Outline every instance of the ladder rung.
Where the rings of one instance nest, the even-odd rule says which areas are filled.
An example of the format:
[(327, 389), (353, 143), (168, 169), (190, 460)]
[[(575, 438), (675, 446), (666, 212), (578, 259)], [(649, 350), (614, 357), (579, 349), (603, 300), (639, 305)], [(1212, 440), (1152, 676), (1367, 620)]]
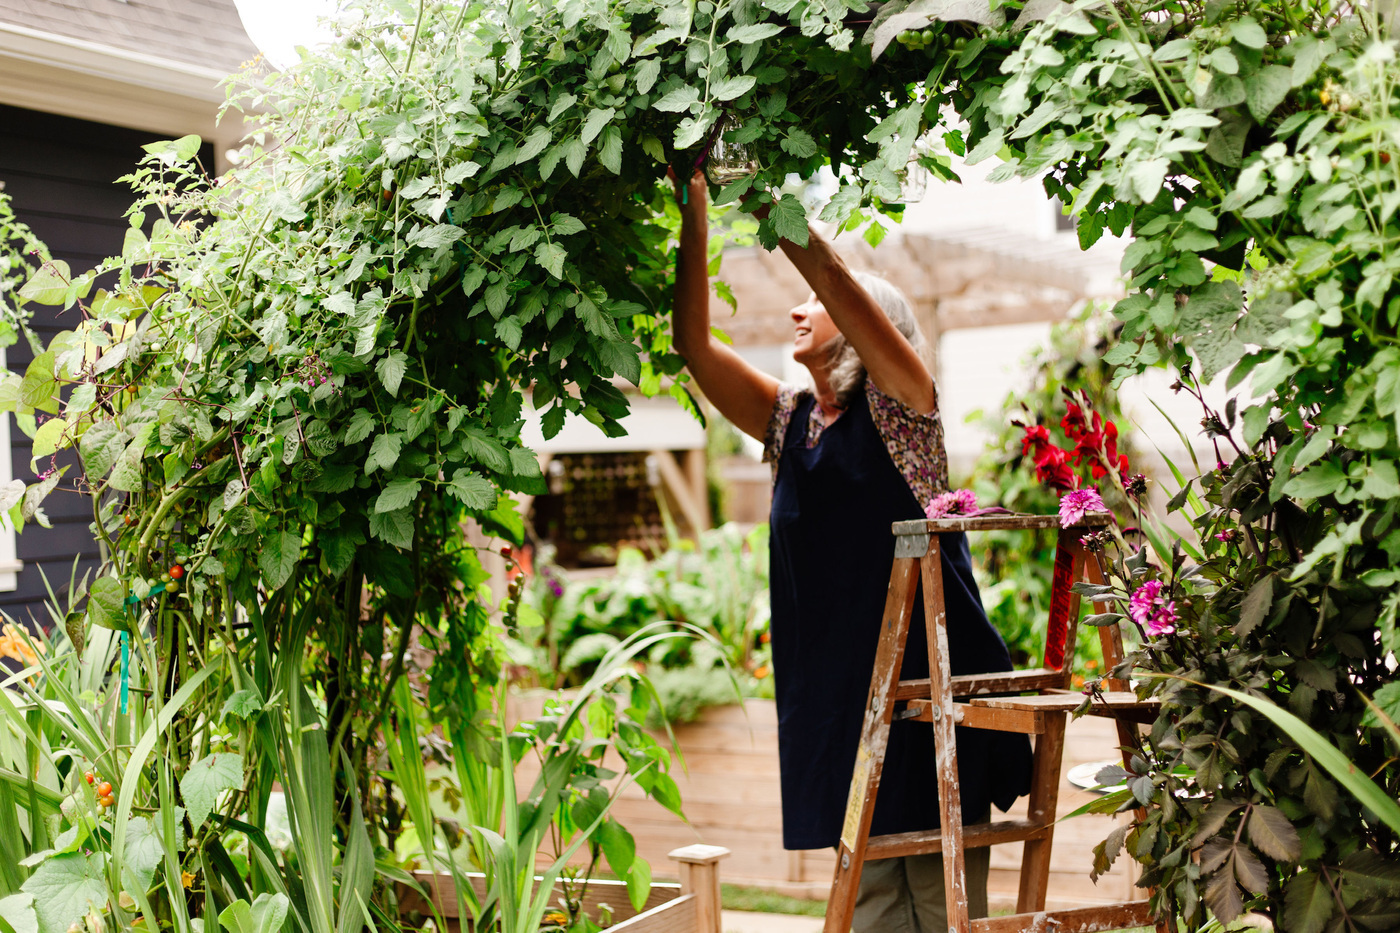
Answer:
[[(1044, 734), (1045, 729), (1045, 713), (1039, 710), (1005, 709), (979, 706), (955, 702), (954, 708), (958, 723), (964, 727), (1036, 735)], [(909, 700), (907, 712), (899, 718), (932, 723), (931, 709), (934, 701), (925, 699)]]
[[(1066, 674), (1062, 671), (1049, 670), (1041, 668), (1028, 670), (999, 673), (960, 675), (950, 678), (950, 689), (955, 697), (967, 697), (981, 694), (1012, 693), (1061, 687), (1066, 681)], [(930, 679), (925, 678), (900, 681), (896, 693), (896, 700), (904, 700), (931, 697)]]
[[(968, 701), (971, 706), (1012, 710), (1029, 710), (1070, 712), (1078, 708), (1087, 699), (1083, 694), (1069, 693), (1055, 693), (1032, 696), (1010, 697), (973, 697)], [(1103, 692), (1090, 706), (1091, 714), (1097, 707), (1106, 715), (1112, 715), (1111, 710), (1158, 710), (1161, 702), (1156, 697), (1141, 701), (1135, 693), (1125, 691)]]
[(1155, 922), (1147, 900), (1092, 907), (1018, 914), (972, 920), (970, 926), (971, 933), (1061, 933), (1100, 933), (1134, 927), (1151, 926)]
[[(1058, 515), (1022, 514), (1013, 513), (982, 516), (957, 516), (939, 519), (925, 519), (897, 522), (891, 527), (895, 536), (906, 536), (937, 533), (990, 531), (995, 530), (1026, 530), (1059, 529), (1061, 525)], [(1073, 527), (1100, 527), (1108, 525), (1113, 519), (1108, 513), (1089, 513)]]
[[(1046, 838), (1053, 834), (1054, 822), (1043, 823), (1027, 820), (1007, 820), (963, 826), (963, 844), (965, 849), (990, 846), (1004, 843)], [(870, 837), (865, 856), (866, 860), (890, 858), (921, 854), (937, 854), (942, 852), (941, 829)]]

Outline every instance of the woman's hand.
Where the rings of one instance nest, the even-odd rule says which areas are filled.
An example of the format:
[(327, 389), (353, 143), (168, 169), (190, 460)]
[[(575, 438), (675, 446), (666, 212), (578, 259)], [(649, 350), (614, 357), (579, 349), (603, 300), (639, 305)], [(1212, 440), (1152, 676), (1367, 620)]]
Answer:
[(689, 371), (709, 401), (743, 432), (762, 440), (777, 396), (778, 381), (750, 365), (732, 349), (715, 339), (710, 332), (708, 258), (708, 192), (706, 177), (697, 169), (683, 186), (671, 168), (666, 174), (673, 184), (682, 219), (675, 283), (672, 328), (675, 350), (686, 360)]

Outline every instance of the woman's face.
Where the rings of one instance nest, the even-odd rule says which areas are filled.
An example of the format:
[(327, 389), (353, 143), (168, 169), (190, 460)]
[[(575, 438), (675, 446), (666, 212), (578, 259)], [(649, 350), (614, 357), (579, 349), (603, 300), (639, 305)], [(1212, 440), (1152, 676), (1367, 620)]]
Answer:
[(821, 303), (810, 292), (807, 300), (789, 311), (795, 327), (794, 360), (810, 368), (819, 368), (827, 364), (827, 346), (834, 339), (840, 336), (840, 332)]

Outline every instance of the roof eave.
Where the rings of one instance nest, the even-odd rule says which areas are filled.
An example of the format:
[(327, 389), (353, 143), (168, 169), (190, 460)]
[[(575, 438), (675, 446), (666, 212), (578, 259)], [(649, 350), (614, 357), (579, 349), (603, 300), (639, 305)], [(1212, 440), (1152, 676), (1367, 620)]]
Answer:
[(227, 76), (226, 72), (96, 43), (37, 30), (10, 22), (0, 22), (0, 55), (169, 93), (211, 103), (221, 103), (227, 98), (222, 83)]

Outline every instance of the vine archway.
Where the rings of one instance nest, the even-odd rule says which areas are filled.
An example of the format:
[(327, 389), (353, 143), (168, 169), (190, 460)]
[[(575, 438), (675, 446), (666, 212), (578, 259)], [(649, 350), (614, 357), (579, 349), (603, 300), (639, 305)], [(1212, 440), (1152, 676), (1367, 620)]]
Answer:
[[(801, 203), (768, 193), (790, 173), (809, 176), (825, 164), (849, 167), (822, 218), (854, 230), (872, 207), (890, 212), (916, 140), (937, 126), (945, 149), (973, 161), (1000, 156), (994, 177), (1042, 176), (1048, 194), (1074, 206), (1081, 242), (1131, 230), (1122, 339), (1109, 356), (1127, 372), (1163, 361), (1250, 382), (1257, 396), (1208, 429), (1242, 439), (1240, 466), (1214, 506), (1262, 535), (1263, 568), (1244, 572), (1218, 549), (1217, 611), (1253, 619), (1238, 636), (1262, 659), (1275, 639), (1299, 650), (1270, 683), (1286, 703), (1312, 689), (1315, 722), (1358, 739), (1358, 757), (1384, 754), (1354, 699), (1323, 700), (1328, 668), (1372, 694), (1383, 684), (1376, 659), (1395, 649), (1396, 467), (1400, 387), (1391, 245), (1396, 186), (1393, 47), (1374, 12), (1307, 2), (994, 3), (894, 0), (869, 16), (855, 0), (580, 0), (464, 5), (386, 0), (353, 4), (336, 46), (234, 96), (264, 124), (240, 169), (214, 182), (192, 161), (197, 139), (159, 144), (131, 178), (139, 197), (111, 291), (51, 263), (23, 289), (29, 301), (81, 307), (80, 320), (3, 391), (42, 460), (65, 446), (79, 449), (107, 562), (69, 626), (117, 628), (132, 638), (146, 713), (200, 688), (200, 703), (172, 720), (165, 777), (130, 763), (117, 814), (125, 820), (135, 797), (185, 799), (197, 852), (209, 853), (235, 813), (193, 807), (187, 762), (219, 764), (255, 820), (293, 747), (271, 722), (323, 727), (341, 796), (335, 817), (349, 839), (362, 805), (376, 842), (392, 841), (405, 818), (374, 777), (370, 754), (403, 689), (405, 650), (415, 636), (433, 641), (438, 659), (424, 682), (428, 704), (461, 748), (481, 751), (483, 691), (497, 676), (478, 559), (458, 538), (463, 513), (510, 539), (521, 530), (505, 490), (538, 491), (539, 465), (518, 439), (525, 385), (551, 434), (571, 415), (614, 432), (627, 404), (614, 378), (690, 403), (665, 324), (675, 212), (662, 177), (667, 164), (689, 169), (723, 113), (739, 124), (726, 138), (753, 146), (761, 171), (715, 192), (716, 205), (772, 206), (756, 233), (765, 246), (808, 235)], [(1193, 875), (1186, 854), (1208, 817), (1175, 797), (1168, 772), (1132, 853), (1149, 865), (1163, 905), (1198, 927), (1206, 901), (1216, 913), (1322, 895), (1319, 878), (1348, 858), (1362, 817), (1297, 817), (1313, 848), (1255, 846), (1272, 861), (1266, 878)], [(1322, 608), (1311, 637), (1289, 631), (1293, 600)], [(14, 506), (25, 521), (64, 477), (54, 472)], [(1181, 693), (1231, 736), (1229, 712)], [(1393, 859), (1394, 839), (1366, 829), (1370, 850)], [(1355, 580), (1344, 620), (1328, 587)], [(1361, 657), (1335, 656), (1343, 630), (1362, 643)], [(923, 166), (947, 178), (951, 161), (924, 153)], [(1253, 761), (1237, 741), (1234, 769)]]

